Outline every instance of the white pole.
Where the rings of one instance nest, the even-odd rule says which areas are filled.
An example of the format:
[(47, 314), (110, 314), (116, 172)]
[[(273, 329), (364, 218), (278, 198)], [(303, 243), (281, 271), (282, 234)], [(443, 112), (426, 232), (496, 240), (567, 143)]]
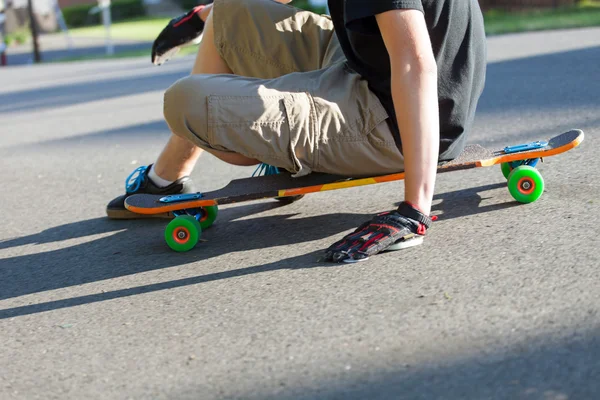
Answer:
[(6, 45), (4, 42), (4, 30), (5, 16), (5, 12), (2, 0), (0, 0), (0, 66), (5, 66), (6, 64)]
[(110, 8), (111, 2), (110, 0), (99, 0), (99, 4), (102, 11), (102, 18), (106, 33), (106, 55), (114, 55), (114, 48), (110, 33), (111, 19), (111, 12)]

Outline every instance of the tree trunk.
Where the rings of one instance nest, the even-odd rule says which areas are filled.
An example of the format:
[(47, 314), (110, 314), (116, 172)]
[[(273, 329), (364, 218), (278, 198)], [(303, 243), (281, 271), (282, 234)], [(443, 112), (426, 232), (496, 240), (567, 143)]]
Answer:
[(38, 64), (41, 60), (38, 42), (38, 29), (37, 25), (33, 11), (33, 0), (28, 0), (28, 10), (30, 22), (30, 28), (32, 37), (34, 62)]

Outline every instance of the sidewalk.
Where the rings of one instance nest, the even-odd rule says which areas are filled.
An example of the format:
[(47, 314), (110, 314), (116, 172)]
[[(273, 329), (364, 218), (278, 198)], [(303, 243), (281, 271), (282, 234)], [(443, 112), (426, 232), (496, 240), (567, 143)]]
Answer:
[[(41, 55), (42, 63), (60, 60), (66, 58), (88, 56), (102, 56), (106, 54), (105, 38), (71, 37), (72, 48), (69, 48), (69, 39), (62, 33), (55, 34), (45, 34), (40, 36), (38, 41)], [(33, 45), (31, 40), (24, 44), (11, 46), (6, 49), (7, 62), (7, 66), (22, 65), (33, 64)], [(149, 58), (151, 50), (152, 42), (117, 39), (112, 40), (115, 55), (116, 54), (126, 52), (143, 50), (147, 49)]]

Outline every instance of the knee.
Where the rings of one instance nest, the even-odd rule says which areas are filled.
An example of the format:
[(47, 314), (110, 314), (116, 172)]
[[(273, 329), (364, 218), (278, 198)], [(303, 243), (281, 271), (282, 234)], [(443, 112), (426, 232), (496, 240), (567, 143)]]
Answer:
[(180, 131), (180, 124), (178, 121), (180, 118), (179, 108), (178, 105), (182, 100), (181, 96), (178, 93), (182, 90), (179, 88), (183, 85), (178, 81), (173, 84), (165, 91), (163, 101), (163, 114), (166, 122), (172, 132), (179, 135), (178, 131)]
[(172, 132), (178, 136), (183, 137), (187, 137), (190, 130), (195, 131), (202, 131), (201, 126), (197, 121), (205, 120), (204, 116), (198, 115), (204, 107), (200, 106), (202, 99), (202, 90), (199, 90), (198, 85), (193, 82), (190, 75), (177, 81), (166, 90), (164, 94), (163, 105), (163, 114), (166, 122)]

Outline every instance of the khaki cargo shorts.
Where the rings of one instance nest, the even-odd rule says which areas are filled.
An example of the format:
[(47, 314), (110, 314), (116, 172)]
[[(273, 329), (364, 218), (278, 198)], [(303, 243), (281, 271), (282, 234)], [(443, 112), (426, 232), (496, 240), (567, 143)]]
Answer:
[(234, 74), (192, 75), (176, 82), (165, 93), (164, 112), (167, 123), (174, 132), (202, 148), (238, 153), (287, 170), (298, 176), (319, 172), (359, 177), (403, 171), (404, 163), (387, 123), (388, 115), (378, 99), (369, 89), (366, 81), (347, 67), (330, 18), (269, 0), (215, 0), (213, 12), (216, 48)]

